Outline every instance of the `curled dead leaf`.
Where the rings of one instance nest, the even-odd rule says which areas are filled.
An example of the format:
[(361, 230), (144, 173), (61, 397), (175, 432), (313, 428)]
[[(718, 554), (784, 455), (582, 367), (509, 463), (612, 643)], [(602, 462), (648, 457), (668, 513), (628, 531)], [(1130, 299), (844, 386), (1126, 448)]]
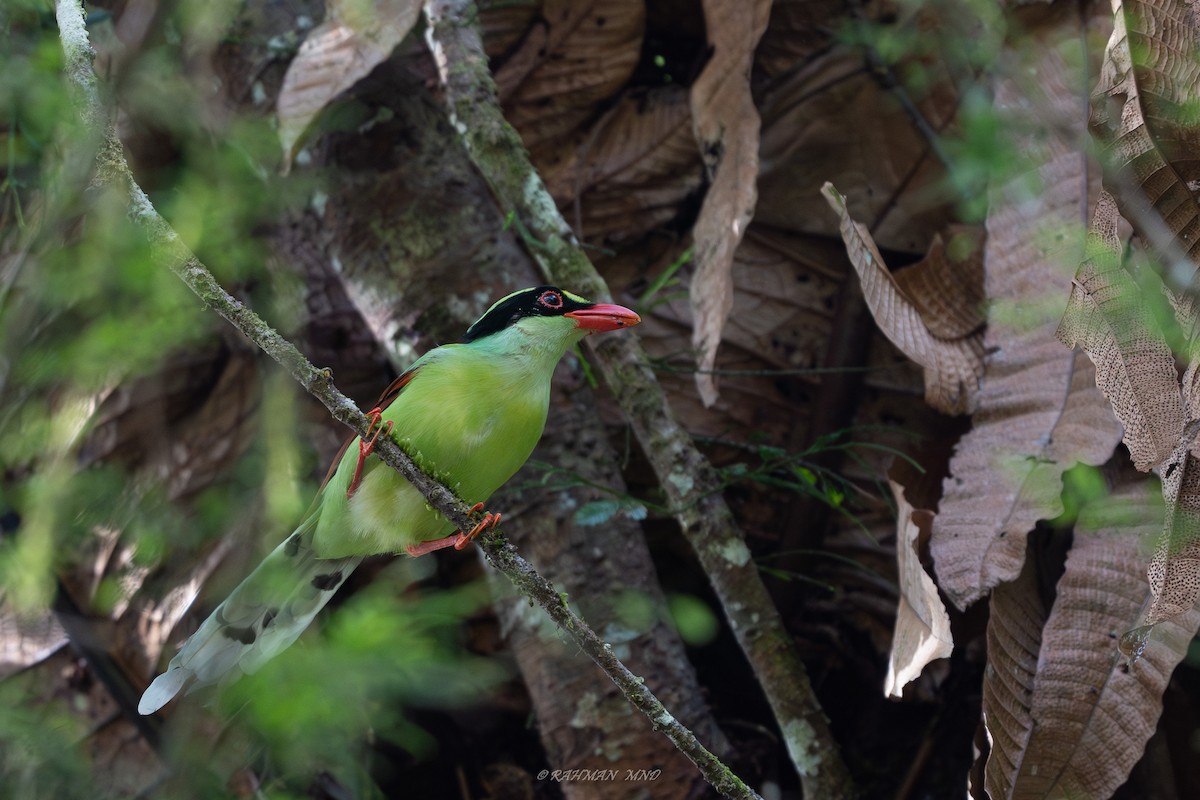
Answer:
[(949, 657), (953, 649), (950, 621), (935, 584), (921, 564), (917, 552), (920, 538), (928, 539), (933, 513), (923, 509), (914, 509), (905, 497), (904, 487), (889, 477), (889, 484), (897, 504), (897, 527), (896, 548), (900, 597), (884, 690), (888, 697), (902, 697), (904, 686), (918, 677), (925, 666), (934, 660)]
[(735, 252), (752, 218), (757, 198), (758, 160), (760, 119), (750, 91), (749, 78), (756, 47), (770, 17), (770, 0), (703, 0), (709, 45), (714, 55), (691, 88), (691, 97), (694, 131), (711, 183), (693, 229), (696, 268), (693, 274), (690, 295), (694, 318), (692, 341), (698, 356), (697, 388), (704, 404), (710, 407), (717, 399), (717, 385), (713, 370), (722, 331), (733, 303), (733, 282), (730, 274)]
[(305, 131), (318, 114), (336, 97), (368, 74), (391, 53), (412, 28), (423, 6), (416, 0), (327, 0), (327, 19), (309, 33), (287, 70), (277, 102), (279, 136), (284, 152), (284, 170), (289, 169)]
[[(940, 338), (932, 332), (918, 306), (888, 270), (868, 230), (850, 217), (843, 197), (827, 182), (821, 191), (831, 207), (840, 216), (842, 236), (851, 261), (859, 277), (867, 304), (880, 329), (906, 355), (925, 369), (926, 400), (937, 409), (952, 414), (970, 412), (983, 372), (982, 334), (977, 323), (968, 322), (969, 332), (951, 339)], [(922, 289), (933, 288), (928, 279), (937, 280), (936, 275), (920, 276), (921, 271), (944, 271), (945, 260), (936, 258), (910, 268), (919, 272), (904, 279), (908, 286)], [(948, 320), (973, 320), (978, 313), (977, 309), (955, 311)], [(924, 300), (927, 308), (937, 308), (937, 300)], [(960, 330), (961, 324), (950, 323), (950, 330)]]
[[(1200, 31), (1194, 5), (1183, 0), (1113, 0), (1113, 30), (1107, 45), (1100, 78), (1092, 97), (1092, 127), (1107, 144), (1109, 177), (1120, 190), (1117, 195), (1134, 228), (1161, 251), (1177, 250), (1182, 256), (1168, 259), (1167, 282), (1180, 291), (1195, 281), (1195, 265), (1200, 258), (1200, 207), (1189, 184), (1200, 178), (1200, 120), (1194, 112), (1195, 99), (1200, 93), (1200, 72), (1197, 68), (1196, 41)], [(1141, 210), (1147, 202), (1155, 212)]]
[(1195, 454), (1197, 433), (1200, 433), (1200, 421), (1192, 420), (1182, 433), (1178, 445), (1162, 471), (1162, 490), (1166, 508), (1164, 524), (1147, 574), (1152, 599), (1141, 625), (1147, 628), (1175, 618), (1193, 608), (1200, 597), (1200, 460)]
[(1120, 248), (1116, 233), (1117, 207), (1111, 195), (1103, 191), (1093, 216), (1088, 257), (1080, 264), (1057, 336), (1067, 346), (1079, 345), (1095, 363), (1097, 382), (1124, 427), (1124, 440), (1138, 469), (1145, 472), (1163, 463), (1174, 449), (1183, 426), (1183, 405), (1173, 355), (1162, 334), (1148, 327), (1149, 312), (1141, 301), (1138, 286), (1120, 263)]
[[(950, 226), (951, 247), (944, 243), (941, 234), (935, 234), (924, 259), (893, 274), (897, 286), (912, 302), (932, 335), (943, 340), (954, 340), (981, 334), (986, 321), (983, 287), (983, 244), (981, 231), (963, 226)], [(958, 249), (960, 244), (968, 250), (957, 258), (949, 249)]]

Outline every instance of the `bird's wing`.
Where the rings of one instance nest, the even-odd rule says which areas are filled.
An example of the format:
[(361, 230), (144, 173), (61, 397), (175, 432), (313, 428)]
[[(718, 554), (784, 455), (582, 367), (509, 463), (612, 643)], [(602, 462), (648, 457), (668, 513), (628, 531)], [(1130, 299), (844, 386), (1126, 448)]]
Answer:
[[(418, 372), (424, 359), (420, 359), (395, 379), (382, 393), (375, 406), (381, 410), (388, 408), (399, 396), (404, 388)], [(353, 434), (346, 439), (333, 459), (325, 477), (314, 498), (314, 506), (310, 506), (306, 516), (312, 513), (313, 508), (321, 496), (322, 492), (336, 471), (350, 445), (358, 438), (356, 434)]]

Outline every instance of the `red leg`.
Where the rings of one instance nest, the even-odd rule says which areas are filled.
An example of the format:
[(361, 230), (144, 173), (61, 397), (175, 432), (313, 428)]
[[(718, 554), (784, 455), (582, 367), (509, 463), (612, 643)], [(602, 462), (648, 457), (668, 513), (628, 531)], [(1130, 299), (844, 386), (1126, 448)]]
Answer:
[[(468, 534), (458, 532), (442, 539), (432, 540), (406, 546), (406, 552), (411, 556), (416, 557), (448, 547), (453, 547), (457, 550), (462, 550), (471, 542), (483, 532), (498, 525), (501, 520), (501, 514), (488, 512), (479, 523), (474, 526)], [(483, 503), (477, 503), (469, 512), (473, 514), (484, 509)]]
[(390, 419), (385, 426), (382, 422), (382, 410), (377, 407), (366, 414), (371, 419), (367, 432), (370, 436), (370, 439), (360, 438), (359, 445), (359, 454), (355, 470), (351, 481), (346, 493), (347, 499), (351, 498), (356, 491), (362, 479), (362, 473), (365, 461), (373, 451), (376, 440), (382, 431), (390, 435), (394, 423)]
[(410, 556), (417, 557), (442, 549), (455, 546), (461, 535), (460, 533), (456, 533), (442, 539), (422, 542), (414, 545), (408, 545), (405, 549)]

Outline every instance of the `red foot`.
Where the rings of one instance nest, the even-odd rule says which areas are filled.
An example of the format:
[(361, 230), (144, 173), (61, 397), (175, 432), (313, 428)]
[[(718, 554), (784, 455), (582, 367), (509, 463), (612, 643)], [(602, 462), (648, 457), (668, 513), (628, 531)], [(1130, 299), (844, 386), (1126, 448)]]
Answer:
[[(438, 550), (451, 547), (457, 550), (462, 550), (483, 532), (498, 525), (501, 520), (501, 514), (488, 512), (467, 534), (459, 532), (441, 539), (428, 541), (406, 546), (406, 552), (411, 556), (417, 557)], [(474, 514), (484, 509), (484, 503), (478, 503), (471, 508), (469, 513)]]
[[(474, 541), (476, 536), (478, 536), (489, 528), (496, 528), (500, 521), (500, 515), (488, 511), (475, 527), (471, 529), (469, 534), (459, 534), (454, 544), (454, 548), (459, 551)], [(480, 503), (477, 507), (481, 507), (485, 504)]]
[(369, 440), (360, 437), (359, 444), (359, 454), (354, 474), (346, 493), (347, 499), (351, 498), (361, 483), (363, 467), (366, 460), (373, 451), (376, 439), (384, 430), (390, 436), (394, 423), (390, 419), (385, 426), (382, 422), (382, 410), (378, 406), (366, 414), (371, 419), (367, 432), (370, 436)]

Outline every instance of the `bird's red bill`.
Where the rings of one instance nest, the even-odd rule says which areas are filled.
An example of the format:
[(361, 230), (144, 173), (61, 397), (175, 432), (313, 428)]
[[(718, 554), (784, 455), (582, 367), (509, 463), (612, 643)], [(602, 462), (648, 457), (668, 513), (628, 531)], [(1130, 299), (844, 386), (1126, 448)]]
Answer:
[(632, 326), (640, 323), (640, 316), (628, 308), (614, 304), (599, 303), (584, 309), (569, 312), (563, 315), (576, 320), (578, 327), (598, 332), (609, 331)]

